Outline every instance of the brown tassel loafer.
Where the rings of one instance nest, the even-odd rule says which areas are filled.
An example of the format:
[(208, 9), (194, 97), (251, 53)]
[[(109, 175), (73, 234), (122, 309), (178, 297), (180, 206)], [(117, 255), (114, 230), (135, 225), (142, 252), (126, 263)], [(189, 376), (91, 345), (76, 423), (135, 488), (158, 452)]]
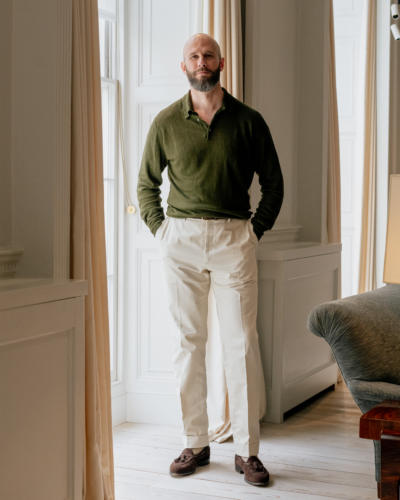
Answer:
[(170, 466), (170, 474), (175, 477), (179, 477), (191, 474), (195, 472), (197, 466), (203, 466), (209, 464), (210, 454), (210, 447), (206, 446), (197, 454), (193, 453), (192, 449), (186, 448), (182, 451), (179, 457), (175, 459)]
[(244, 475), (244, 480), (248, 483), (255, 486), (266, 486), (269, 481), (269, 474), (267, 470), (257, 456), (250, 456), (247, 461), (244, 461), (239, 455), (235, 455), (235, 470), (240, 473)]

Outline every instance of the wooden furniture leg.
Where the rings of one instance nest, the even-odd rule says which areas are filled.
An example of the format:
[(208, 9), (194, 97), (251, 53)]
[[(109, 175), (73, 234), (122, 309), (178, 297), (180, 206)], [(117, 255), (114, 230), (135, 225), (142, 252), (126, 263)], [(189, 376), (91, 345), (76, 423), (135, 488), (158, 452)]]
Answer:
[(382, 434), (381, 439), (381, 499), (386, 500), (399, 499), (399, 489), (400, 467), (400, 435)]
[(365, 414), (360, 419), (360, 437), (363, 438), (381, 441), (381, 481), (378, 485), (378, 497), (382, 500), (399, 500), (400, 464), (400, 401), (384, 401)]

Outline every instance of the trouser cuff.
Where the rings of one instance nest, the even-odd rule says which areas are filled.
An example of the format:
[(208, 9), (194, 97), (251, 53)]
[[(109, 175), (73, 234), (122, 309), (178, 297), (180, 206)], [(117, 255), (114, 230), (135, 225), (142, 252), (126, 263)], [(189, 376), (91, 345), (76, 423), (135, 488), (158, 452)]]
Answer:
[(253, 456), (257, 456), (259, 452), (259, 442), (249, 442), (251, 443), (246, 443), (242, 444), (236, 443), (235, 446), (235, 452), (237, 455), (246, 457)]
[(197, 448), (204, 447), (209, 445), (209, 438), (208, 434), (204, 434), (206, 435), (186, 435), (183, 437), (184, 447), (187, 448)]

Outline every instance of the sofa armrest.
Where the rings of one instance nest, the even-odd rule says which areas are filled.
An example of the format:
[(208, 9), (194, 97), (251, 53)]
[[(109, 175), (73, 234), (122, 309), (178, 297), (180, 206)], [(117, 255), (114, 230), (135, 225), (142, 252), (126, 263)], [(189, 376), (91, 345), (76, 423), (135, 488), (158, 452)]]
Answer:
[(323, 337), (329, 344), (344, 378), (347, 384), (352, 380), (379, 381), (400, 385), (400, 285), (387, 285), (379, 289), (339, 300), (324, 303), (314, 308), (311, 313), (308, 320), (308, 327), (315, 335)]
[(400, 401), (400, 385), (376, 381), (350, 380), (348, 382), (348, 386), (357, 404), (363, 413), (368, 411), (380, 403), (385, 400), (395, 400)]

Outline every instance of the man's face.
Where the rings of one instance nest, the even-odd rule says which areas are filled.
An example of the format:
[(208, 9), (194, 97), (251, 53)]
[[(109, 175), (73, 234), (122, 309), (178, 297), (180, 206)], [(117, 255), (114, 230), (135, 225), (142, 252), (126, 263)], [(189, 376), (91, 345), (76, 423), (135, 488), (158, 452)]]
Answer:
[(184, 62), (181, 63), (181, 68), (186, 74), (192, 88), (203, 92), (207, 92), (213, 88), (219, 82), (220, 72), (223, 68), (224, 60), (219, 56), (218, 47), (214, 41), (210, 37), (197, 36), (185, 46), (184, 55)]

